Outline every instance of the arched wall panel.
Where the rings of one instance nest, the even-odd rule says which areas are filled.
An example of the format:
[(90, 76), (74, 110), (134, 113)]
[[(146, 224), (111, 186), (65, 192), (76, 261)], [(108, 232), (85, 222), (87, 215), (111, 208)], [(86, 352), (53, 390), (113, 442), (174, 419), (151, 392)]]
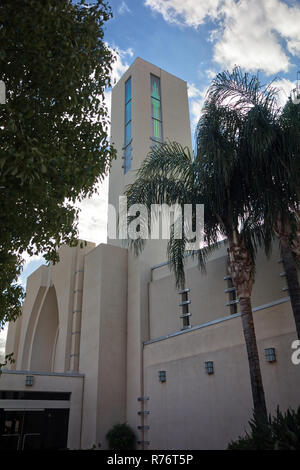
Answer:
[(35, 329), (32, 345), (31, 354), (30, 369), (34, 371), (42, 371), (47, 372), (52, 370), (53, 359), (55, 355), (55, 348), (59, 321), (58, 306), (55, 288), (52, 285), (48, 290), (41, 308)]

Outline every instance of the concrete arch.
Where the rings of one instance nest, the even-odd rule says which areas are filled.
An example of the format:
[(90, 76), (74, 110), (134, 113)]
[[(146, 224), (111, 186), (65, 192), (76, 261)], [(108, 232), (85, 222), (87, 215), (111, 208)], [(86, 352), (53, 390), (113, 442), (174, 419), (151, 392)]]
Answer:
[(55, 352), (59, 326), (59, 317), (57, 297), (54, 286), (51, 286), (47, 291), (37, 321), (33, 337), (31, 352), (30, 369), (34, 371), (41, 371), (48, 372), (53, 370), (53, 365), (55, 361)]

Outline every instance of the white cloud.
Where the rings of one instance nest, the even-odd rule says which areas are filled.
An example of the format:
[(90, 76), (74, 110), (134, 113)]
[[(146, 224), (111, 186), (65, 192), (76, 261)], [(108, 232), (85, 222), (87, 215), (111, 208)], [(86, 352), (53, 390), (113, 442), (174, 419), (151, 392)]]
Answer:
[(202, 108), (204, 104), (205, 100), (206, 92), (207, 94), (208, 87), (205, 87), (201, 90), (197, 88), (194, 84), (188, 84), (188, 91), (189, 103), (191, 118), (192, 133), (193, 133), (201, 115)]
[(229, 0), (209, 0), (202, 2), (195, 0), (188, 0), (184, 2), (180, 0), (145, 0), (145, 5), (162, 15), (167, 22), (196, 28), (204, 22), (210, 20), (216, 20), (207, 39), (214, 42), (214, 60), (222, 67), (230, 68), (237, 64), (250, 71), (261, 70), (268, 74), (275, 74), (279, 72), (288, 72), (292, 65), (288, 53), (292, 55), (300, 55), (300, 8), (297, 4), (293, 6), (289, 5), (282, 0), (245, 0), (241, 1)]
[(118, 81), (125, 72), (128, 69), (129, 65), (127, 61), (133, 57), (134, 53), (132, 48), (127, 48), (129, 49), (123, 50), (121, 49), (116, 46), (111, 46), (113, 47), (107, 46), (115, 53), (116, 59), (113, 65), (112, 74), (111, 76), (113, 85), (118, 82)]
[[(246, 0), (236, 3), (228, 0), (222, 7), (223, 21), (224, 27), (221, 38), (215, 43), (214, 54), (214, 60), (218, 63), (227, 68), (231, 68), (236, 64), (250, 71), (258, 70), (262, 70), (268, 74), (274, 74), (280, 71), (288, 72), (290, 65), (290, 60), (284, 50), (276, 33), (276, 26), (271, 19), (265, 7), (265, 3), (260, 0)], [(269, 0), (273, 2), (277, 0)]]
[(77, 205), (80, 209), (78, 228), (79, 234), (79, 238), (87, 241), (91, 241), (97, 244), (102, 243), (106, 243), (107, 239), (107, 215), (108, 193), (108, 176), (100, 183), (97, 186), (98, 193), (94, 193), (90, 198), (86, 198)]
[(22, 258), (25, 262), (24, 268), (25, 267), (27, 263), (37, 260), (41, 260), (42, 258), (42, 254), (37, 255), (33, 255), (31, 256), (26, 252), (22, 252), (21, 255)]
[(216, 77), (217, 73), (216, 71), (209, 69), (205, 71), (206, 74), (208, 78), (212, 80), (213, 79)]
[(283, 78), (284, 79), (277, 80), (274, 82), (274, 86), (278, 89), (279, 93), (278, 94), (278, 104), (280, 107), (284, 106), (287, 100), (290, 95), (291, 91), (295, 88), (296, 84), (291, 81), (287, 79)]
[(122, 2), (117, 11), (121, 15), (128, 13), (132, 12), (131, 11), (125, 1), (122, 1)]
[(191, 100), (192, 99), (201, 95), (201, 91), (193, 84), (188, 83), (188, 96)]
[(264, 2), (267, 16), (269, 20), (271, 27), (281, 35), (285, 40), (289, 51), (292, 55), (296, 55), (300, 53), (300, 6), (289, 6), (284, 2), (280, 0), (265, 0)]
[(204, 1), (192, 0), (185, 0), (184, 2), (181, 0), (145, 0), (145, 5), (150, 7), (152, 10), (161, 14), (167, 22), (184, 26), (185, 25), (190, 26), (195, 28), (199, 25), (203, 23), (206, 17), (216, 18), (217, 16), (220, 0), (208, 0)]

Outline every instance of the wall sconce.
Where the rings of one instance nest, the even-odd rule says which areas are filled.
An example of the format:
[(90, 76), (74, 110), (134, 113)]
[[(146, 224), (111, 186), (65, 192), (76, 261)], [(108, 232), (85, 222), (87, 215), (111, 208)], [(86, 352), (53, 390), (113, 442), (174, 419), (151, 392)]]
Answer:
[(214, 374), (214, 370), (213, 361), (209, 361), (205, 362), (205, 370), (208, 375), (210, 375)]
[(166, 382), (166, 371), (159, 371), (158, 374), (159, 382), (163, 383)]
[(34, 376), (30, 375), (27, 375), (25, 378), (25, 386), (33, 386), (34, 384)]
[(266, 348), (265, 351), (266, 361), (272, 363), (272, 362), (276, 362), (276, 355), (275, 348)]

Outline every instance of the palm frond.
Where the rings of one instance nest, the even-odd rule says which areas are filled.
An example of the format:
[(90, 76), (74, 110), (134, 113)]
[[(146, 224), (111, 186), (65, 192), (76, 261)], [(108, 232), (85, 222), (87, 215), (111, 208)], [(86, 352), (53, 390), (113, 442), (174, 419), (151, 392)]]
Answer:
[(249, 110), (252, 106), (257, 105), (264, 106), (270, 109), (277, 108), (277, 99), (278, 91), (276, 87), (271, 83), (267, 85), (262, 85), (257, 75), (249, 75), (248, 73), (244, 73), (241, 68), (237, 66), (233, 68), (232, 72), (226, 71), (218, 74), (212, 82), (207, 94), (208, 98), (216, 101), (218, 105), (226, 103), (227, 105), (243, 112)]

